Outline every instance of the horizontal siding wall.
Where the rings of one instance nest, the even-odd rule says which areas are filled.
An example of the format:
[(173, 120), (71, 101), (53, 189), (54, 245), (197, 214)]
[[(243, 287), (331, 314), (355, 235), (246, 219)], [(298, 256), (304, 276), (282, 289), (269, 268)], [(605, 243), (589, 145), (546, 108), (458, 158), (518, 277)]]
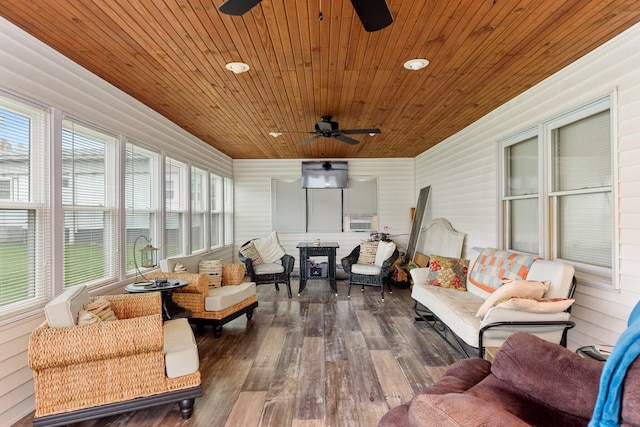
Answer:
[[(136, 140), (158, 151), (174, 153), (183, 160), (205, 166), (224, 176), (232, 177), (232, 164), (231, 159), (183, 130), (163, 117), (38, 41), (0, 17), (0, 88), (55, 108)], [(41, 313), (0, 327), (0, 427), (11, 425), (34, 410), (33, 382), (32, 373), (27, 364), (27, 347), (30, 333), (45, 319)], [(229, 261), (233, 260), (232, 250), (229, 246), (218, 251), (215, 256)]]
[(615, 156), (616, 172), (618, 176), (616, 215), (619, 257), (616, 261), (618, 269), (616, 280), (620, 288), (620, 292), (598, 289), (579, 282), (572, 317), (578, 326), (569, 332), (569, 348), (575, 348), (582, 345), (597, 343), (614, 343), (625, 328), (629, 313), (640, 297), (640, 50), (640, 24), (588, 55), (416, 158), (416, 188), (431, 185), (432, 191), (427, 213), (432, 217), (447, 217), (456, 229), (466, 233), (465, 252), (471, 247), (498, 246), (498, 222), (497, 141), (526, 129), (554, 116), (573, 109), (600, 96), (617, 91), (617, 138)]
[[(236, 252), (242, 244), (251, 239), (265, 236), (272, 231), (271, 216), (271, 179), (300, 179), (302, 159), (288, 160), (233, 160), (235, 197), (234, 216), (234, 239)], [(391, 237), (401, 247), (406, 247), (411, 226), (411, 208), (415, 206), (416, 195), (414, 181), (414, 159), (348, 159), (349, 177), (376, 177), (378, 186), (378, 222), (380, 227), (388, 226)], [(363, 239), (368, 238), (368, 233), (356, 232), (340, 233), (279, 233), (279, 238), (288, 253), (295, 256), (297, 269), (299, 259), (297, 245), (300, 241), (312, 241), (316, 239), (339, 242), (340, 247), (337, 251), (337, 260), (347, 255)]]

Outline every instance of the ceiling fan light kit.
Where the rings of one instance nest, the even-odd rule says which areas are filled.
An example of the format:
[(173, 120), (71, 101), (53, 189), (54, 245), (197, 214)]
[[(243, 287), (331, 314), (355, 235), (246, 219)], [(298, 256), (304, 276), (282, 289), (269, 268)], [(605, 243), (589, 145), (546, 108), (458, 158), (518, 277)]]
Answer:
[(404, 63), (404, 68), (408, 69), (409, 70), (416, 71), (424, 68), (428, 66), (430, 62), (426, 59), (420, 58), (416, 59), (413, 59), (409, 60)]

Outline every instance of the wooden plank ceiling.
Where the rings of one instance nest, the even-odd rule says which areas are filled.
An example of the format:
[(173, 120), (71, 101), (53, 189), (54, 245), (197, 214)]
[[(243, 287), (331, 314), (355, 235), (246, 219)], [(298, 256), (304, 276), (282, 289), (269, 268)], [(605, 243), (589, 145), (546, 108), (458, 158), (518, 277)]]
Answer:
[[(413, 157), (433, 146), (640, 21), (640, 3), (636, 0), (585, 1), (531, 0), (386, 0), (395, 20), (388, 28), (372, 33), (365, 32), (349, 0), (265, 0), (241, 17), (222, 15), (217, 8), (223, 0), (37, 0), (1, 0), (0, 15), (213, 146), (233, 158), (362, 158)], [(322, 115), (332, 115), (342, 129), (381, 128), (380, 135), (349, 135), (362, 142), (351, 146), (331, 138), (300, 145)], [(402, 64), (411, 58), (427, 58), (431, 65), (420, 71), (407, 71)], [(238, 61), (250, 64), (250, 71), (237, 75), (225, 69), (225, 63)], [(284, 133), (276, 138), (269, 135), (271, 131)]]

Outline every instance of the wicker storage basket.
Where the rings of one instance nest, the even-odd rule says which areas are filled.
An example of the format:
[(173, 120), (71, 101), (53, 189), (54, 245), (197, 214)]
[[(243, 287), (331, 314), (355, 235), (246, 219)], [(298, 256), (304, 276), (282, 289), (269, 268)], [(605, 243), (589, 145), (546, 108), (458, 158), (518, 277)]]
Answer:
[(222, 286), (233, 285), (237, 285), (243, 282), (245, 273), (245, 269), (244, 264), (235, 264), (232, 263), (228, 264), (224, 264), (222, 271)]

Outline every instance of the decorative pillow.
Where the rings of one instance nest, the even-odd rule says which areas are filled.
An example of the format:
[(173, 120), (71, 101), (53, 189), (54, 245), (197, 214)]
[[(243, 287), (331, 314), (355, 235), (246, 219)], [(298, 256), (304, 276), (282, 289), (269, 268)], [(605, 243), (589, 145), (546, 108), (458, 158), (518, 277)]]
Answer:
[(541, 298), (548, 289), (550, 282), (548, 281), (542, 281), (513, 280), (505, 282), (487, 297), (476, 314), (476, 317), (483, 318), (487, 311), (500, 299), (514, 296), (523, 297)]
[(224, 261), (220, 259), (216, 260), (199, 260), (199, 274), (203, 274), (208, 275), (209, 283), (209, 287), (220, 287), (222, 280), (222, 273)]
[(503, 308), (514, 310), (530, 312), (557, 313), (564, 311), (574, 303), (575, 299), (563, 298), (543, 298), (521, 297), (512, 296), (498, 300), (494, 305)]
[(376, 260), (376, 255), (379, 242), (377, 241), (372, 242), (370, 241), (363, 241), (360, 245), (360, 250), (358, 259), (356, 263), (363, 264), (374, 264)]
[(181, 262), (177, 262), (174, 268), (174, 272), (181, 273), (188, 272), (186, 268)]
[(263, 263), (263, 261), (257, 249), (256, 249), (253, 241), (251, 241), (244, 246), (240, 248), (240, 251), (243, 256), (252, 260), (252, 265), (259, 265)]
[(278, 238), (277, 233), (274, 231), (264, 238), (260, 238), (253, 241), (256, 248), (261, 258), (263, 263), (273, 263), (282, 258), (286, 253), (284, 249), (281, 245)]
[(95, 314), (89, 311), (83, 309), (79, 311), (77, 324), (80, 325), (84, 325), (97, 323), (101, 322), (100, 318)]
[(392, 242), (379, 241), (375, 259), (374, 264), (381, 267), (385, 260), (389, 258), (394, 252), (396, 248), (396, 244)]
[(426, 284), (446, 288), (452, 288), (463, 291), (466, 291), (466, 277), (470, 260), (465, 259), (449, 258), (431, 254), (429, 264), (429, 272), (427, 277)]
[(102, 298), (96, 298), (95, 300), (87, 304), (85, 304), (84, 309), (85, 310), (92, 313), (98, 317), (102, 321), (113, 321), (118, 320), (110, 306), (109, 300)]
[(493, 292), (501, 286), (504, 279), (515, 280), (525, 280), (531, 266), (537, 257), (530, 255), (526, 255), (508, 251), (500, 250), (493, 248), (484, 248), (476, 260), (470, 271), (469, 280), (472, 284), (489, 293)]

